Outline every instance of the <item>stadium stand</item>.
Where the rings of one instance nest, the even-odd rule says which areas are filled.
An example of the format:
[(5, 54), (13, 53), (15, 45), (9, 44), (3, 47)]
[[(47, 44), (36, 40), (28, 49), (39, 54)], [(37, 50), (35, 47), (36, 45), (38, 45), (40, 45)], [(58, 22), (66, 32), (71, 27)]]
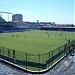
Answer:
[(0, 22), (6, 22), (1, 16), (0, 17)]
[(20, 31), (24, 31), (27, 30), (25, 31), (29, 30), (33, 30), (31, 29), (36, 30), (47, 30), (60, 31), (75, 31), (75, 26), (71, 27), (73, 26), (68, 27), (70, 26), (65, 27), (67, 26), (64, 27), (60, 26), (62, 27), (54, 26), (50, 26), (50, 27), (46, 25), (42, 24), (42, 26), (40, 23), (36, 24), (38, 23), (26, 22), (6, 22), (0, 15), (0, 33), (5, 32), (14, 32), (18, 31), (16, 32)]

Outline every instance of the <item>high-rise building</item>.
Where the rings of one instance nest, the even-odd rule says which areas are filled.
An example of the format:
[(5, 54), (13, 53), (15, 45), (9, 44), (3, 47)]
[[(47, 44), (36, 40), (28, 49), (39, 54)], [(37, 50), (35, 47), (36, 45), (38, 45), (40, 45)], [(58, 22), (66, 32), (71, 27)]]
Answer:
[(23, 16), (20, 14), (16, 14), (12, 16), (12, 21), (22, 22), (23, 20)]

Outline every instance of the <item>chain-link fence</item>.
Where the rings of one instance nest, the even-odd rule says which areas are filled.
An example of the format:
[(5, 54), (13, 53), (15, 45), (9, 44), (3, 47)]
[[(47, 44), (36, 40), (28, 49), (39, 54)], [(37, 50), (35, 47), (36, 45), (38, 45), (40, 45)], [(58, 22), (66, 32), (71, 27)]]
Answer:
[(70, 42), (68, 42), (68, 43), (57, 48), (49, 52), (35, 55), (33, 54), (29, 54), (15, 50), (9, 49), (10, 48), (0, 47), (0, 58), (8, 61), (14, 64), (16, 64), (26, 69), (34, 71), (39, 71), (49, 68), (51, 66), (57, 61), (64, 56), (67, 55), (72, 52), (75, 48), (75, 40), (74, 40)]

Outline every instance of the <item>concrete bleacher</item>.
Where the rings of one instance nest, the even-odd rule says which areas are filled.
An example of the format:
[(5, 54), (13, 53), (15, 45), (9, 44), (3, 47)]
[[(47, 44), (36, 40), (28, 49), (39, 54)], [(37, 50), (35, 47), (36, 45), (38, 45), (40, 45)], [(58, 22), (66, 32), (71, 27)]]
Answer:
[(23, 31), (31, 28), (29, 27), (31, 26), (29, 26), (25, 24), (21, 25), (23, 24), (21, 24), (10, 22), (3, 22), (1, 23), (0, 24), (0, 32), (12, 32), (19, 31)]

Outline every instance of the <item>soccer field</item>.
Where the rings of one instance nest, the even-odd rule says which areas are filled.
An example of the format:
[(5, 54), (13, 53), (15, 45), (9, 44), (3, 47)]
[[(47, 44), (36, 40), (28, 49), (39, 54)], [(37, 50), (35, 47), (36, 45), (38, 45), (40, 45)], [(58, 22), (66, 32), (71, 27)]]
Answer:
[(0, 46), (2, 46), (10, 49), (14, 49), (20, 51), (25, 52), (29, 54), (34, 54), (45, 53), (57, 48), (62, 45), (63, 45), (68, 42), (68, 39), (72, 40), (75, 39), (75, 32), (71, 32), (57, 31), (26, 31), (24, 32), (18, 32), (4, 33), (0, 33)]

